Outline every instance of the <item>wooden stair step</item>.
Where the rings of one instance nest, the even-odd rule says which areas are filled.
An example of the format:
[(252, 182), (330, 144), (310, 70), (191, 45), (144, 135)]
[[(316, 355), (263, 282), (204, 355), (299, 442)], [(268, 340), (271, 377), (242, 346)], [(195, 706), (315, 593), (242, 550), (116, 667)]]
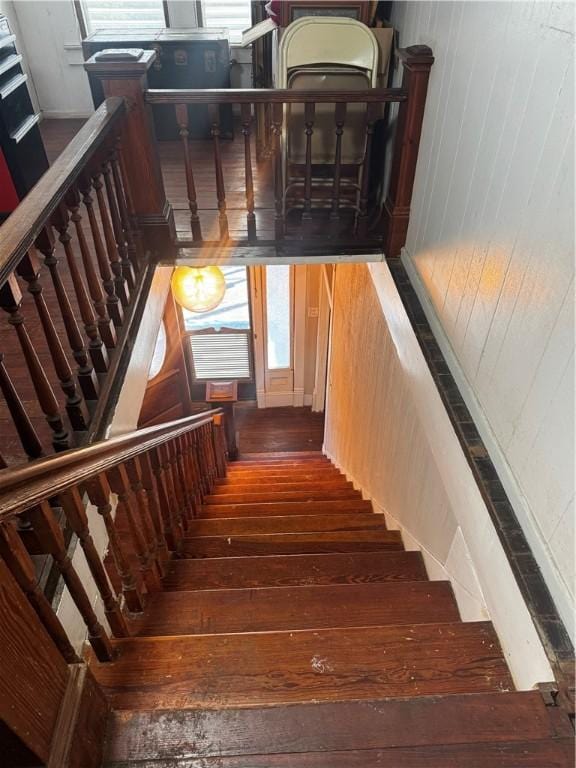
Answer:
[[(343, 474), (331, 470), (323, 472), (296, 472), (287, 474), (283, 473), (278, 473), (264, 478), (267, 485), (278, 484), (283, 484), (327, 482), (347, 482), (346, 478)], [(240, 485), (261, 486), (262, 482), (262, 477), (258, 475), (254, 477), (249, 475), (235, 478), (226, 477), (215, 481), (215, 487), (221, 487), (223, 488)]]
[(90, 652), (92, 671), (115, 709), (222, 708), (249, 705), (272, 705), (295, 702), (435, 695), (512, 690), (513, 684), (491, 622), (470, 622), (237, 634), (118, 639), (113, 641), (120, 655), (114, 662), (99, 663)]
[(224, 495), (212, 494), (205, 497), (205, 504), (227, 504), (287, 501), (316, 501), (338, 499), (362, 499), (361, 493), (352, 488), (330, 489), (317, 489), (306, 491), (271, 491), (261, 486), (261, 492), (247, 492)]
[(460, 617), (450, 582), (430, 581), (375, 584), (285, 587), (188, 592), (162, 592), (151, 595), (144, 614), (130, 622), (134, 635), (145, 636), (237, 633), (311, 629), (334, 627), (355, 627), (448, 622), (458, 622)]
[(286, 468), (317, 467), (329, 467), (334, 468), (334, 465), (328, 459), (324, 458), (286, 459), (281, 459), (277, 458), (258, 461), (251, 461), (237, 460), (229, 464), (227, 468), (228, 472), (234, 472), (243, 469), (266, 469), (276, 467)]
[[(365, 701), (298, 704), (275, 707), (210, 710), (154, 711), (118, 711), (111, 714), (107, 760), (113, 762), (182, 758), (194, 759), (238, 756), (315, 753), (398, 748), (418, 748), (482, 743), (505, 744), (534, 740), (553, 739), (556, 735), (540, 694), (530, 691), (493, 694), (472, 694)], [(391, 761), (383, 764), (393, 768), (397, 764)]]
[(289, 451), (267, 452), (251, 452), (238, 454), (238, 460), (243, 461), (248, 461), (257, 462), (262, 460), (289, 459), (287, 460), (317, 458), (328, 458), (320, 451), (312, 451)]
[(338, 553), (307, 555), (275, 555), (260, 557), (248, 557), (175, 560), (168, 563), (164, 584), (164, 590), (190, 590), (293, 586), (321, 584), (374, 583), (390, 581), (405, 581), (426, 580), (427, 576), (421, 552), (388, 551), (361, 553)]
[(209, 536), (248, 535), (282, 533), (296, 533), (330, 531), (343, 531), (381, 529), (386, 528), (383, 514), (351, 512), (334, 515), (325, 514), (321, 515), (284, 516), (263, 517), (245, 517), (198, 519), (190, 522), (186, 533), (188, 537)]
[(200, 514), (201, 518), (228, 517), (246, 516), (251, 517), (260, 515), (267, 516), (283, 515), (281, 516), (330, 513), (372, 512), (371, 502), (360, 499), (347, 499), (343, 500), (314, 501), (304, 502), (274, 502), (247, 504), (236, 504), (204, 505)]
[(344, 476), (335, 467), (328, 467), (322, 468), (318, 467), (276, 468), (240, 469), (236, 471), (228, 471), (226, 479), (230, 482), (249, 479), (266, 480), (271, 480), (274, 478), (286, 478), (301, 479), (303, 478), (316, 479), (322, 478), (327, 479)]
[(185, 537), (180, 555), (183, 557), (196, 558), (249, 556), (254, 555), (298, 554), (330, 552), (362, 552), (402, 550), (403, 546), (400, 531), (376, 530), (331, 531), (323, 532), (257, 534), (240, 536), (232, 535), (193, 537)]
[[(289, 753), (271, 755), (263, 754), (257, 755), (201, 758), (192, 762), (187, 758), (177, 758), (169, 763), (145, 760), (138, 763), (136, 768), (574, 768), (574, 739), (565, 738), (547, 740), (489, 744), (469, 744), (363, 750), (348, 750), (339, 752)], [(125, 768), (129, 764), (123, 763), (106, 763), (104, 768)]]
[[(292, 491), (315, 492), (325, 490), (335, 490), (354, 489), (353, 484), (342, 477), (327, 481), (309, 482), (300, 483), (298, 482), (266, 483), (266, 491), (271, 494), (277, 492), (288, 492)], [(261, 492), (262, 487), (261, 483), (254, 482), (241, 483), (226, 485), (216, 484), (213, 489), (211, 495), (219, 498), (240, 493), (248, 493)]]

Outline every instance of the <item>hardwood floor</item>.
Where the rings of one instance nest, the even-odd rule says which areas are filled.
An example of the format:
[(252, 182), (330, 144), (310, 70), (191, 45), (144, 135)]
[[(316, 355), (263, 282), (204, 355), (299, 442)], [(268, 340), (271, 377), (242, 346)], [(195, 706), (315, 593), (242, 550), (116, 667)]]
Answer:
[(309, 407), (301, 408), (286, 407), (259, 409), (253, 404), (239, 404), (235, 408), (236, 429), (239, 434), (239, 454), (257, 452), (268, 453), (279, 451), (318, 451), (322, 448), (324, 429), (324, 413), (313, 413)]
[[(113, 707), (105, 768), (320, 768), (569, 768), (573, 746), (568, 718), (552, 717), (539, 692), (516, 692), (491, 622), (462, 622), (450, 583), (428, 580), (420, 552), (404, 552), (398, 531), (387, 531), (383, 517), (363, 506), (354, 511), (325, 507), (343, 502), (309, 496), (316, 481), (321, 488), (344, 487), (352, 504), (367, 504), (320, 453), (254, 453), (229, 466), (227, 478), (216, 483), (188, 528), (180, 555), (168, 563), (162, 590), (149, 595), (144, 612), (131, 620), (131, 636), (114, 641), (119, 656), (111, 663), (90, 662)], [(300, 489), (290, 500), (278, 501), (276, 488), (297, 485)], [(259, 489), (257, 502), (244, 495), (246, 486)], [(291, 481), (302, 475), (318, 478), (303, 485)], [(241, 496), (231, 510), (225, 501)]]

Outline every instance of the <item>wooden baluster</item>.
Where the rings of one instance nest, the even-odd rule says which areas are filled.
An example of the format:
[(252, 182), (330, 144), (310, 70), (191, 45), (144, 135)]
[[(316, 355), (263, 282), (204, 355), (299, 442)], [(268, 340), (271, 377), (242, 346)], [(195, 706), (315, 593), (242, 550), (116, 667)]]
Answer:
[(229, 240), (228, 222), (226, 212), (226, 199), (222, 163), (220, 141), (220, 124), (219, 109), (218, 105), (209, 105), (209, 111), (211, 126), (211, 134), (213, 142), (216, 183), (216, 189), (219, 217), (219, 224), (220, 240)]
[(0, 389), (4, 397), (9, 412), (23, 448), (27, 456), (31, 459), (36, 459), (43, 455), (43, 450), (42, 445), (33, 427), (26, 410), (16, 391), (11, 379), (4, 364), (4, 354), (0, 352)]
[(128, 201), (129, 189), (123, 182), (120, 161), (120, 144), (118, 138), (117, 147), (113, 152), (110, 159), (110, 163), (116, 196), (118, 204), (120, 219), (126, 242), (128, 258), (132, 267), (133, 273), (138, 273), (140, 268), (141, 248), (140, 250), (133, 230)]
[(91, 479), (85, 483), (86, 492), (91, 502), (95, 505), (104, 522), (107, 532), (110, 551), (122, 586), (122, 590), (128, 610), (132, 612), (142, 612), (144, 607), (144, 599), (139, 587), (115, 525), (112, 515), (112, 507), (110, 503), (110, 498), (112, 491), (105, 475), (101, 474)]
[(89, 418), (81, 397), (77, 392), (71, 368), (63, 349), (44, 298), (42, 286), (39, 280), (40, 266), (39, 260), (34, 252), (30, 251), (22, 259), (17, 269), (18, 274), (24, 279), (28, 286), (28, 291), (33, 297), (44, 333), (54, 369), (60, 382), (61, 388), (66, 396), (66, 408), (73, 430), (82, 431), (87, 429)]
[(128, 626), (117, 599), (109, 583), (105, 568), (94, 544), (89, 528), (87, 513), (77, 488), (72, 488), (60, 494), (59, 499), (64, 511), (68, 523), (73, 531), (78, 537), (81, 545), (91, 574), (97, 587), (103, 603), (105, 615), (113, 635), (117, 637), (125, 637), (129, 635)]
[(82, 225), (82, 217), (80, 213), (80, 204), (81, 200), (79, 192), (75, 189), (71, 189), (66, 198), (66, 203), (71, 215), (71, 220), (74, 224), (89, 292), (96, 312), (98, 329), (101, 338), (108, 349), (113, 349), (116, 345), (116, 334), (107, 310), (103, 289), (94, 265), (92, 255)]
[(62, 625), (53, 609), (37, 582), (34, 564), (18, 532), (16, 522), (12, 520), (8, 520), (0, 525), (0, 556), (4, 561), (35, 611), (43, 625), (66, 661), (71, 664), (80, 661), (70, 642)]
[(59, 239), (64, 247), (68, 268), (71, 276), (81, 318), (83, 322), (86, 334), (89, 340), (88, 350), (95, 370), (99, 373), (105, 373), (108, 368), (108, 358), (107, 351), (100, 336), (96, 319), (85, 284), (82, 278), (74, 252), (69, 231), (69, 218), (67, 210), (62, 205), (53, 216), (53, 223), (59, 234)]
[(67, 336), (73, 356), (78, 366), (77, 373), (78, 380), (85, 400), (94, 401), (98, 399), (99, 386), (96, 374), (91, 364), (66, 291), (61, 279), (58, 268), (58, 260), (55, 254), (55, 245), (54, 238), (51, 228), (45, 227), (36, 239), (36, 246), (43, 255), (45, 264), (49, 269)]
[(346, 102), (340, 102), (335, 105), (336, 144), (334, 162), (334, 177), (331, 208), (330, 218), (332, 234), (337, 234), (340, 221), (340, 195), (342, 148), (342, 138), (346, 116), (347, 106)]
[(197, 469), (197, 477), (199, 478), (202, 501), (203, 503), (204, 496), (210, 492), (210, 482), (202, 449), (202, 427), (193, 432), (193, 436), (195, 448), (194, 453), (194, 458)]
[(178, 529), (183, 534), (186, 527), (185, 522), (184, 510), (179, 488), (177, 482), (175, 468), (170, 449), (166, 442), (158, 447), (158, 449), (167, 482), (168, 493), (170, 500), (170, 505), (175, 518)]
[(20, 312), (22, 301), (22, 295), (15, 276), (11, 275), (0, 290), (0, 307), (9, 314), (9, 324), (13, 326), (17, 334), (22, 351), (38, 401), (47, 422), (53, 433), (53, 446), (56, 451), (65, 450), (70, 447), (69, 435), (64, 425), (57, 400), (26, 329), (24, 318)]
[(213, 421), (213, 435), (215, 452), (217, 461), (218, 477), (222, 478), (226, 476), (226, 451), (224, 431), (223, 416), (219, 414), (214, 416)]
[(304, 117), (306, 140), (305, 171), (304, 194), (304, 206), (302, 216), (302, 232), (304, 236), (309, 236), (312, 222), (312, 142), (315, 113), (315, 106), (314, 102), (305, 102)]
[(133, 494), (138, 504), (141, 514), (141, 516), (147, 536), (147, 540), (151, 545), (151, 551), (156, 562), (157, 570), (162, 578), (164, 575), (164, 563), (167, 559), (168, 553), (166, 542), (157, 529), (154, 523), (151, 507), (153, 500), (149, 495), (142, 482), (142, 470), (138, 457), (135, 457), (124, 464)]
[(158, 546), (162, 557), (167, 558), (169, 554), (169, 548), (165, 523), (162, 513), (162, 508), (158, 489), (149, 454), (145, 453), (140, 455), (137, 459), (141, 477), (141, 481), (148, 498), (149, 508), (157, 538)]
[(108, 160), (102, 164), (103, 175), (114, 236), (117, 248), (117, 252), (120, 259), (121, 272), (130, 290), (133, 290), (136, 284), (133, 266), (128, 253), (128, 245), (125, 238), (125, 234), (122, 225), (116, 193), (113, 183), (112, 171), (110, 162)]
[(147, 454), (155, 477), (161, 511), (163, 515), (166, 539), (170, 550), (174, 552), (180, 551), (182, 544), (183, 532), (178, 522), (173, 506), (167, 477), (163, 465), (161, 453), (157, 448), (153, 448)]
[(109, 260), (111, 269), (114, 276), (114, 287), (115, 293), (124, 308), (128, 306), (129, 302), (129, 291), (127, 283), (122, 272), (122, 265), (120, 260), (108, 209), (105, 199), (103, 191), (104, 186), (102, 182), (100, 172), (94, 172), (92, 179), (93, 187), (96, 192), (97, 202)]
[(366, 132), (366, 142), (361, 174), (361, 186), (358, 219), (358, 233), (361, 238), (367, 236), (368, 222), (368, 202), (370, 171), (370, 166), (374, 128), (380, 106), (378, 103), (367, 103), (365, 134)]
[(283, 240), (285, 230), (284, 211), (284, 193), (283, 172), (282, 137), (284, 104), (275, 102), (272, 106), (272, 131), (274, 142), (274, 183), (275, 205), (275, 240)]
[(62, 531), (55, 518), (50, 504), (46, 501), (29, 511), (29, 517), (36, 535), (40, 541), (44, 552), (52, 555), (74, 602), (80, 613), (88, 629), (88, 637), (97, 658), (102, 662), (111, 661), (115, 655), (111, 642), (106, 632), (100, 623), (93, 609), (89, 598), (67, 552)]
[(201, 225), (198, 213), (197, 197), (192, 163), (190, 155), (188, 120), (188, 106), (185, 104), (178, 104), (175, 108), (178, 127), (183, 149), (186, 180), (187, 191), (191, 225), (192, 239), (202, 241)]
[(245, 183), (246, 189), (247, 225), (248, 240), (252, 241), (256, 239), (256, 220), (254, 211), (255, 207), (251, 152), (252, 104), (242, 104), (241, 109), (242, 131), (244, 138)]
[(171, 456), (182, 513), (186, 528), (188, 528), (189, 522), (194, 516), (194, 511), (191, 498), (187, 491), (186, 484), (187, 480), (181, 447), (180, 440), (176, 437), (167, 444)]
[(196, 466), (194, 460), (194, 452), (192, 432), (188, 432), (181, 437), (184, 445), (184, 450), (187, 484), (187, 491), (191, 498), (193, 512), (193, 516), (197, 517), (201, 510), (202, 499), (200, 489), (200, 485), (196, 470)]
[(113, 322), (115, 327), (121, 327), (123, 319), (123, 312), (121, 303), (115, 292), (113, 274), (105, 250), (93, 203), (93, 199), (91, 194), (92, 184), (90, 177), (86, 175), (80, 182), (80, 191), (82, 195), (82, 201), (87, 212), (95, 252), (102, 285), (106, 294), (106, 303), (109, 315)]
[(106, 472), (107, 478), (111, 488), (118, 495), (118, 505), (117, 516), (124, 517), (128, 525), (132, 538), (142, 574), (143, 579), (149, 592), (159, 591), (160, 587), (160, 574), (154, 557), (155, 543), (150, 541), (142, 524), (142, 516), (135, 503), (134, 497), (131, 491), (128, 475), (124, 466), (120, 465)]

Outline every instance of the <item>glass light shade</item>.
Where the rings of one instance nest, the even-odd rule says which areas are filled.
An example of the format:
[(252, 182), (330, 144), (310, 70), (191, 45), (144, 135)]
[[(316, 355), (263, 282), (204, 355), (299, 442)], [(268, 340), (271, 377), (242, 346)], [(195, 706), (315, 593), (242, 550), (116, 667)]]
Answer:
[(171, 283), (174, 297), (179, 304), (190, 311), (200, 313), (210, 311), (220, 304), (224, 296), (226, 289), (225, 277), (219, 267), (213, 266), (199, 268), (184, 266), (176, 268), (173, 273)]

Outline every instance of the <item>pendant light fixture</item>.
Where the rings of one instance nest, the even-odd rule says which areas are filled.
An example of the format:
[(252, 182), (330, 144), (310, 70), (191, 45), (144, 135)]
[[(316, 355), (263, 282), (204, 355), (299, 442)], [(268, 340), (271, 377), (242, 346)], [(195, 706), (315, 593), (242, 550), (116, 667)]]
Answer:
[(210, 311), (216, 307), (222, 302), (226, 288), (226, 284), (224, 275), (219, 267), (214, 266), (198, 267), (180, 266), (174, 270), (171, 282), (173, 294), (177, 302), (183, 307), (193, 312), (201, 313)]

